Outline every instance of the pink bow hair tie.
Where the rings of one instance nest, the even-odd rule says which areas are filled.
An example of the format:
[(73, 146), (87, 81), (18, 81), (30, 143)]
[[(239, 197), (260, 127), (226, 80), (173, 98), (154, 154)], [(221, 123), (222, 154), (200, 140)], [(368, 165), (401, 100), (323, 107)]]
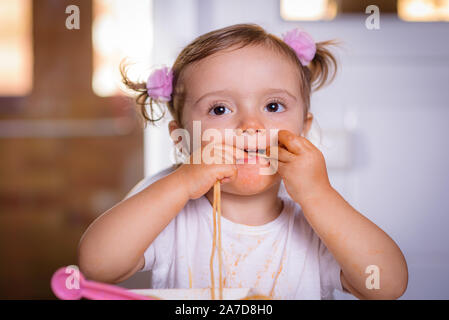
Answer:
[(298, 28), (296, 28), (287, 32), (283, 37), (284, 42), (288, 44), (295, 52), (300, 61), (303, 66), (307, 66), (313, 59), (316, 53), (316, 46), (314, 41), (312, 37), (306, 32)]
[(163, 67), (152, 72), (148, 79), (147, 84), (147, 91), (149, 96), (155, 100), (166, 101), (170, 101), (171, 97), (172, 89), (173, 73), (171, 69), (167, 67)]

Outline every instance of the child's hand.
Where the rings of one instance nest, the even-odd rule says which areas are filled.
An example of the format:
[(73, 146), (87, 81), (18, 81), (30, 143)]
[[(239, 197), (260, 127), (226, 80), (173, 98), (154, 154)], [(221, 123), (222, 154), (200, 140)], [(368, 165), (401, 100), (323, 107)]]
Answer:
[[(286, 130), (280, 130), (278, 133), (279, 146), (277, 147), (278, 153), (278, 171), (284, 182), (287, 191), (292, 198), (300, 204), (305, 200), (313, 196), (319, 195), (323, 192), (328, 190), (331, 186), (328, 178), (325, 160), (320, 150), (315, 147), (310, 141), (303, 137), (297, 136)], [(273, 155), (273, 147), (268, 151)]]
[[(238, 150), (231, 146), (223, 144), (216, 144), (212, 146), (213, 152), (217, 151), (222, 155), (220, 164), (205, 164), (202, 157), (200, 164), (194, 164), (194, 159), (200, 159), (204, 149), (198, 149), (195, 153), (200, 153), (200, 155), (191, 155), (189, 164), (183, 164), (178, 170), (188, 195), (189, 199), (197, 199), (209, 191), (217, 180), (219, 180), (223, 183), (231, 182), (237, 175), (237, 168), (235, 164), (235, 157), (238, 151)], [(228, 160), (227, 163), (232, 163), (227, 165), (225, 160)]]

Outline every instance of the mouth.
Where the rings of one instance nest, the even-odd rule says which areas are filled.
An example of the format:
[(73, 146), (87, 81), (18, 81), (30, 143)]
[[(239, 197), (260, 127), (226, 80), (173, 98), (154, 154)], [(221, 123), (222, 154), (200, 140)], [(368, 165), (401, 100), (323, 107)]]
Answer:
[(238, 157), (236, 161), (237, 164), (261, 164), (265, 165), (270, 163), (266, 154), (266, 149), (250, 149), (244, 148), (246, 149), (239, 149), (244, 151), (242, 155), (242, 157)]
[(244, 152), (249, 156), (266, 156), (266, 149), (243, 149)]

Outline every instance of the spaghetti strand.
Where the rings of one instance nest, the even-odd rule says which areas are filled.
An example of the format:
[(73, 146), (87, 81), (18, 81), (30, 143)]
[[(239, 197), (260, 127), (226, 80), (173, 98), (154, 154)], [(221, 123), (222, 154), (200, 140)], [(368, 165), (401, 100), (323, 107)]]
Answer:
[(217, 209), (218, 219), (217, 217), (218, 225), (218, 250), (219, 270), (219, 299), (223, 301), (223, 291), (222, 270), (222, 252), (221, 231), (221, 189), (220, 182), (216, 182), (217, 196)]
[[(213, 234), (212, 251), (210, 261), (211, 285), (211, 296), (212, 300), (215, 300), (215, 285), (214, 270), (213, 266), (214, 262), (215, 251), (217, 247), (217, 240), (218, 242), (218, 254), (219, 284), (219, 299), (223, 301), (223, 291), (222, 268), (222, 255), (221, 232), (221, 195), (220, 182), (216, 181), (214, 184), (213, 209)], [(217, 224), (218, 226), (218, 240), (217, 237)]]
[(211, 283), (211, 296), (212, 300), (215, 300), (215, 283), (214, 276), (213, 263), (216, 245), (216, 200), (217, 202), (216, 182), (214, 186), (213, 209), (213, 236), (212, 249), (210, 261), (210, 265)]

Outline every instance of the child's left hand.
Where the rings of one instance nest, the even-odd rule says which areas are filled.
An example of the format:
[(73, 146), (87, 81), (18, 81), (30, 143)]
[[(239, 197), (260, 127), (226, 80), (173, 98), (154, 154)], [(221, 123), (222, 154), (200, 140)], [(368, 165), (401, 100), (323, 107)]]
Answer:
[[(301, 205), (306, 200), (312, 197), (316, 197), (332, 188), (329, 181), (324, 157), (319, 149), (314, 146), (310, 141), (303, 137), (294, 134), (286, 130), (280, 130), (278, 133), (279, 146), (277, 147), (278, 153), (278, 171), (284, 182), (287, 191), (292, 198)], [(269, 151), (271, 155), (273, 154), (273, 146)]]

